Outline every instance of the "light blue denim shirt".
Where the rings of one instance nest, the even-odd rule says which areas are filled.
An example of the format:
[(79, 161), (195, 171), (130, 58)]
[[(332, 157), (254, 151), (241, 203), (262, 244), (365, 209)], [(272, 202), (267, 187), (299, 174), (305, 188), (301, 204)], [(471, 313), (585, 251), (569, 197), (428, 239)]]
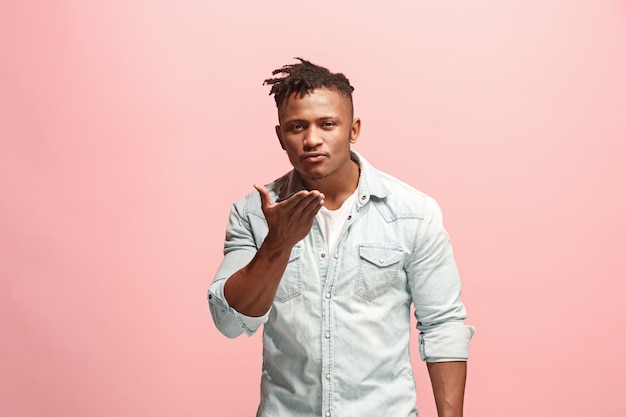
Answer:
[[(252, 259), (268, 232), (258, 193), (253, 191), (233, 205), (226, 234), (224, 257), (208, 295), (211, 313), (217, 327), (226, 336), (252, 335), (263, 323), (263, 360), (261, 382), (261, 400), (257, 417), (318, 417), (417, 416), (415, 384), (409, 355), (410, 307), (413, 302), (418, 322), (420, 355), (427, 362), (466, 360), (473, 327), (464, 324), (466, 311), (460, 299), (461, 286), (448, 235), (443, 226), (441, 211), (433, 199), (396, 179), (375, 169), (353, 151), (352, 158), (360, 164), (361, 171), (355, 204), (346, 219), (336, 251), (328, 254), (317, 220), (307, 236), (294, 246), (271, 308), (263, 317), (246, 317), (229, 306), (223, 295), (224, 281)], [(292, 171), (267, 186), (274, 200), (282, 198), (303, 188), (296, 172)]]

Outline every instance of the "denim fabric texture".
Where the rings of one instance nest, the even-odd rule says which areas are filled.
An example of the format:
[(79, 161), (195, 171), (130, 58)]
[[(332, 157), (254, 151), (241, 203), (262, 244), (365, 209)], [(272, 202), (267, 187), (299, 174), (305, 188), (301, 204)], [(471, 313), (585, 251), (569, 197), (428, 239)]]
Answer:
[[(409, 354), (411, 303), (416, 309), (420, 359), (429, 362), (466, 360), (474, 327), (464, 324), (466, 310), (460, 298), (461, 285), (449, 238), (443, 226), (440, 208), (429, 196), (374, 168), (359, 154), (352, 152), (352, 158), (359, 163), (361, 171), (355, 204), (346, 219), (336, 251), (329, 253), (316, 220), (307, 236), (293, 247), (286, 270), (279, 285), (273, 305), (263, 317), (249, 317), (239, 313), (229, 306), (223, 295), (224, 282), (253, 258), (268, 232), (257, 191), (251, 192), (233, 205), (226, 234), (224, 257), (208, 293), (211, 314), (218, 329), (226, 336), (252, 335), (263, 323), (263, 361), (261, 379), (261, 400), (257, 417), (318, 417), (417, 416), (415, 384)], [(303, 188), (297, 172), (292, 171), (267, 186), (275, 201)]]

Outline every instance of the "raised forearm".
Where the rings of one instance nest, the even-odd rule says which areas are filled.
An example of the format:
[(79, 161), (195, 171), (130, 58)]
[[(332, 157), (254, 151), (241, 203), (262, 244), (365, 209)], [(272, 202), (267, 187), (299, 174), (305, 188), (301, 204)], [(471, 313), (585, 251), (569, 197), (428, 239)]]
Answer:
[(438, 415), (440, 417), (463, 417), (463, 406), (464, 394), (467, 370), (467, 363), (463, 361), (455, 361), (453, 362), (447, 362), (427, 363), (429, 373), (433, 389)]
[(267, 312), (273, 301), (278, 286), (288, 263), (291, 247), (273, 245), (271, 241), (266, 240), (250, 263), (232, 275), (227, 281), (224, 288), (224, 295), (229, 305), (242, 314), (255, 317), (261, 316)]
[(232, 275), (227, 281), (224, 288), (224, 295), (229, 305), (240, 313), (250, 316), (261, 316), (266, 313), (272, 304), (277, 289), (288, 262), (292, 247), (309, 233), (315, 216), (324, 202), (324, 195), (317, 190), (309, 191), (303, 190), (296, 193), (286, 200), (279, 203), (272, 203), (268, 188), (255, 183), (255, 188), (259, 191), (261, 199), (262, 209), (267, 222), (269, 231), (257, 253), (250, 263)]

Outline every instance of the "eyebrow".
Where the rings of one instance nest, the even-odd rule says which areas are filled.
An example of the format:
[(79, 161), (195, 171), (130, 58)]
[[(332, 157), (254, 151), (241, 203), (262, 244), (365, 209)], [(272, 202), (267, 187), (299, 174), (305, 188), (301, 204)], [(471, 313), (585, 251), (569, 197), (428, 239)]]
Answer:
[[(309, 123), (309, 120), (303, 119), (290, 119), (283, 122), (284, 124), (301, 123)], [(325, 116), (315, 119), (315, 121), (320, 121), (333, 120), (337, 119), (337, 116), (329, 115), (330, 116)]]

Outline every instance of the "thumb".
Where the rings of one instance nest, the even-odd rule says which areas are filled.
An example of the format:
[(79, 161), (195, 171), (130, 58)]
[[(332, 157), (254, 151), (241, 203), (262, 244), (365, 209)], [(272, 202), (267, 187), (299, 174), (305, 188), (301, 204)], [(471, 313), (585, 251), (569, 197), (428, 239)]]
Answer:
[(270, 196), (269, 191), (266, 187), (260, 184), (256, 183), (253, 184), (254, 188), (259, 192), (261, 199), (262, 207), (266, 207), (272, 204), (273, 203)]

